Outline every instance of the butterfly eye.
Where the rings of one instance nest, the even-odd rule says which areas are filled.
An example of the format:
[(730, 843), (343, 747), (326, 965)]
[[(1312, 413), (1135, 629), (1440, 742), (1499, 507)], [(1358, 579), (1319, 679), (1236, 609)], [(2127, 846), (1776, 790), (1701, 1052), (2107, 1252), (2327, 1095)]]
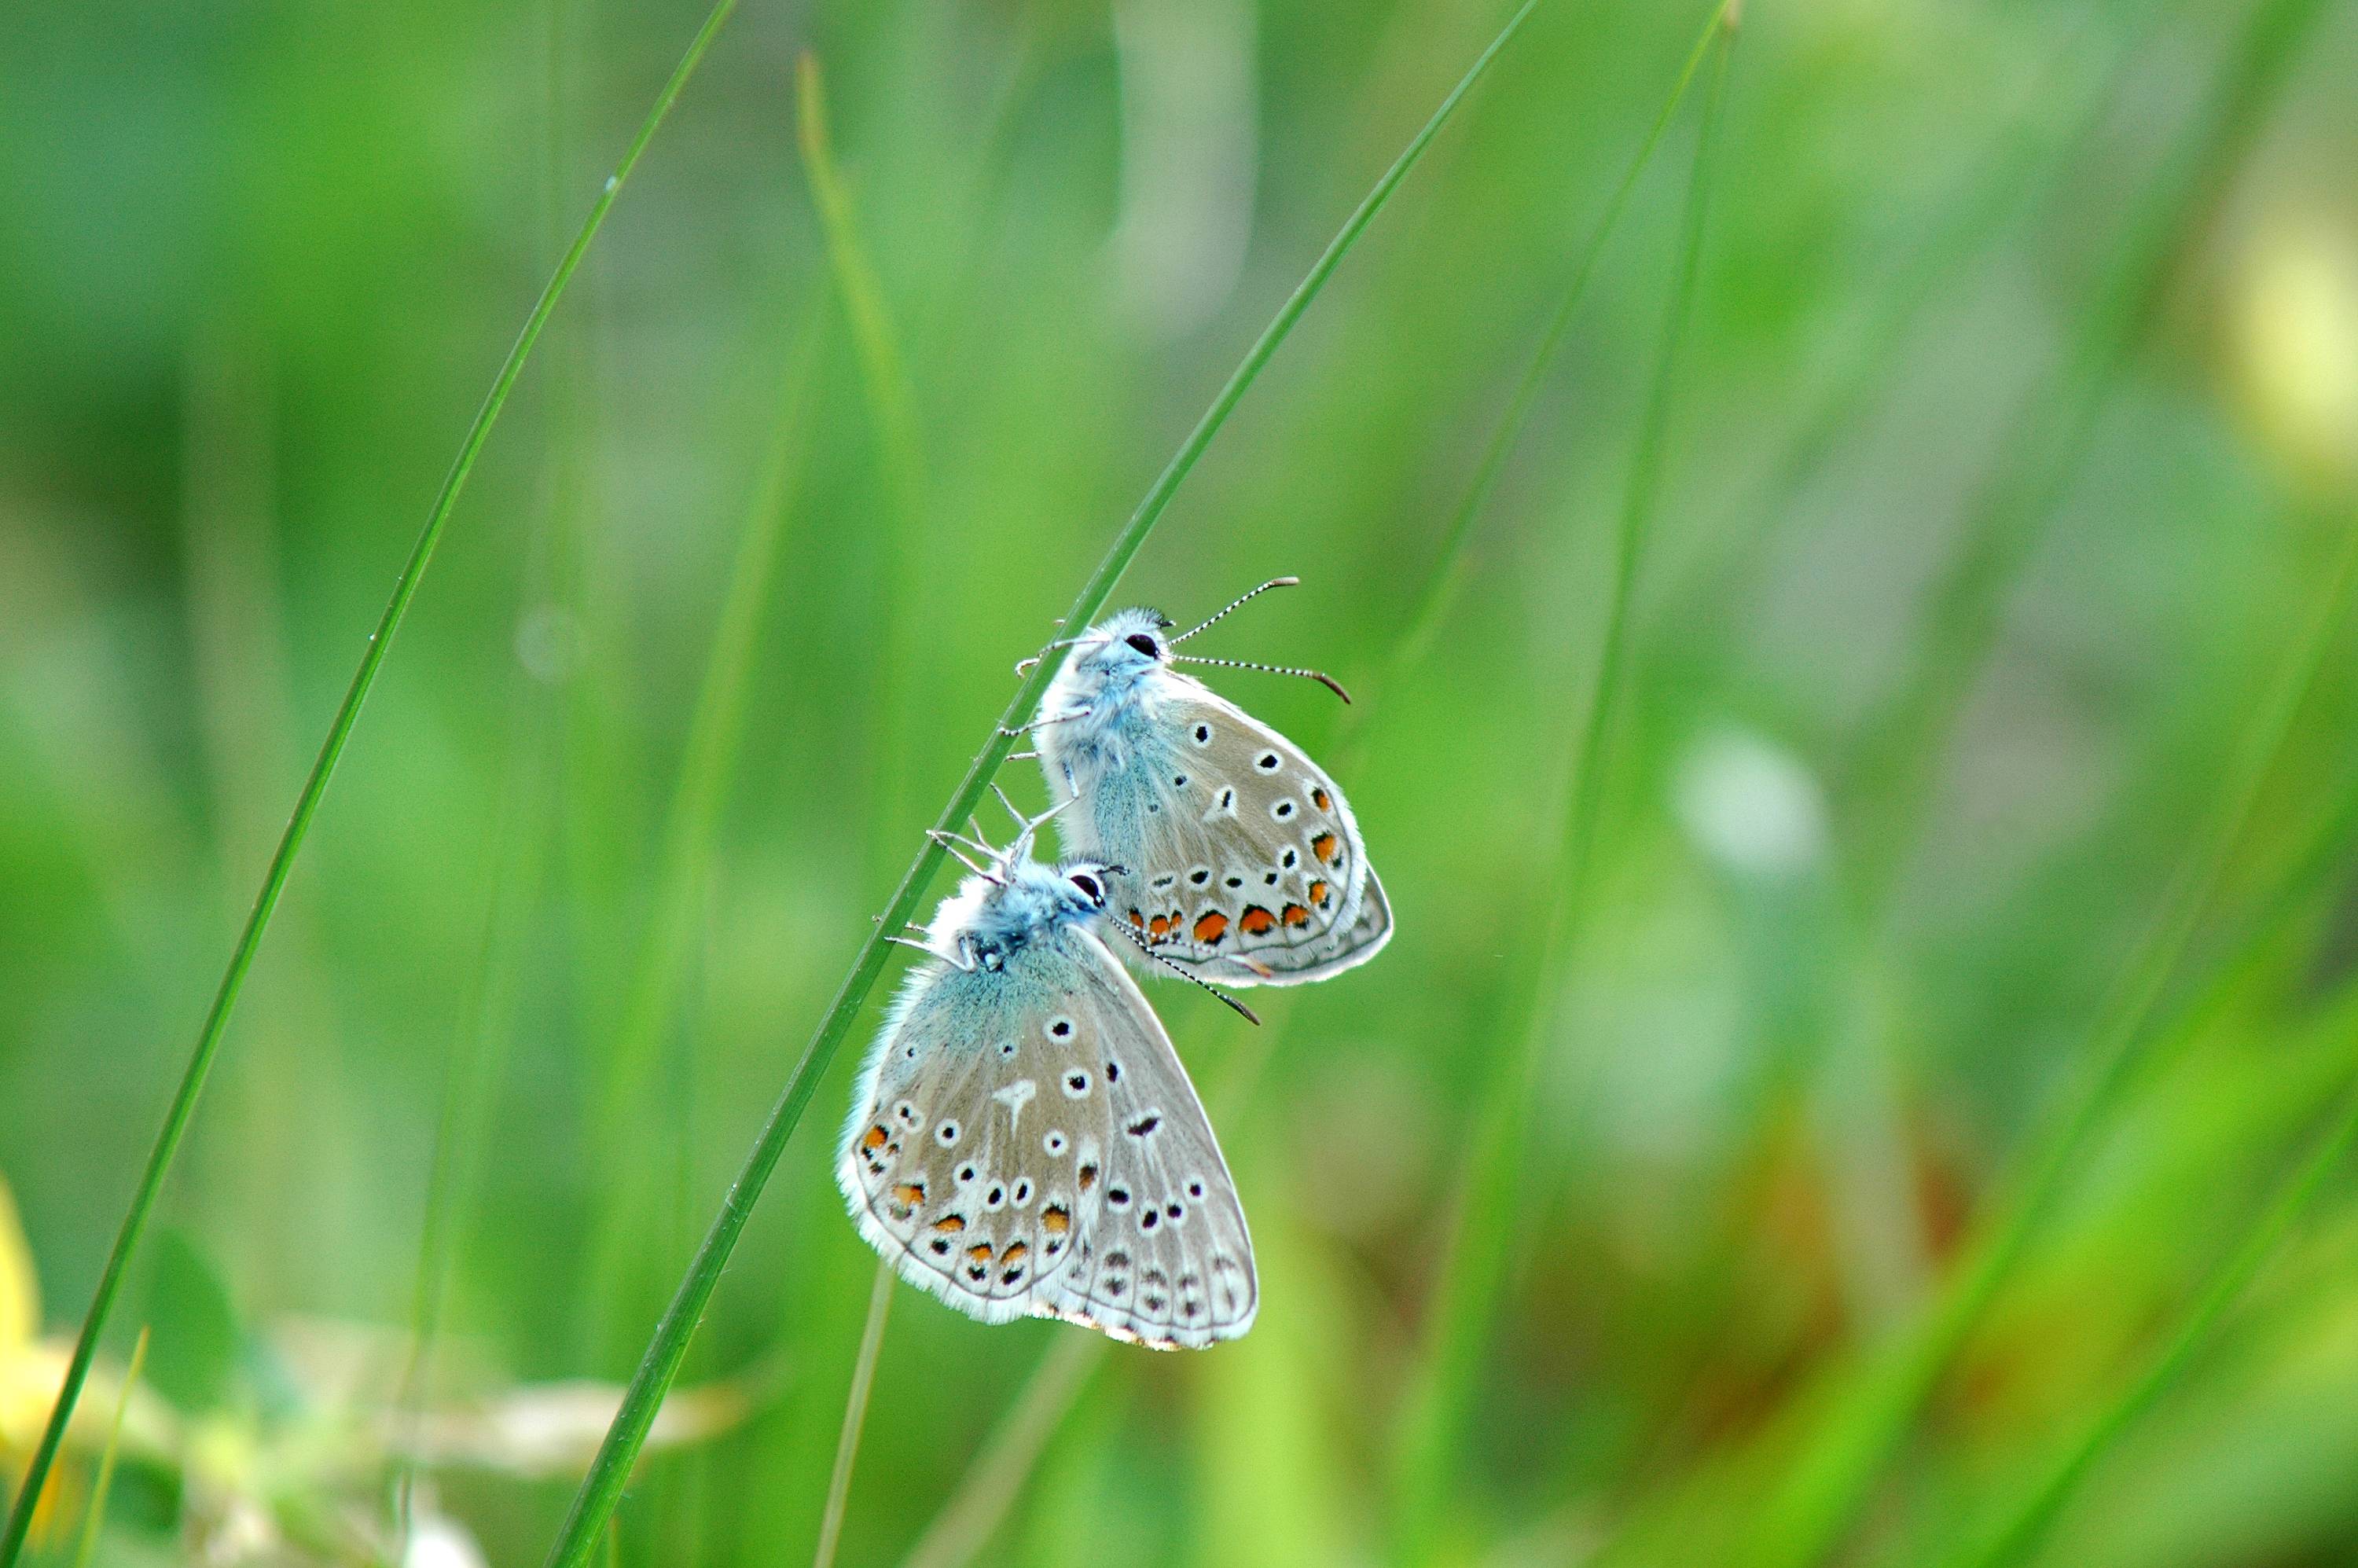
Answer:
[(1069, 878), (1072, 884), (1092, 905), (1101, 903), (1103, 900), (1103, 891), (1097, 878), (1087, 872), (1076, 872)]
[(1159, 657), (1160, 648), (1155, 639), (1148, 633), (1141, 633), (1130, 635), (1126, 640), (1129, 646), (1141, 654), (1151, 658)]

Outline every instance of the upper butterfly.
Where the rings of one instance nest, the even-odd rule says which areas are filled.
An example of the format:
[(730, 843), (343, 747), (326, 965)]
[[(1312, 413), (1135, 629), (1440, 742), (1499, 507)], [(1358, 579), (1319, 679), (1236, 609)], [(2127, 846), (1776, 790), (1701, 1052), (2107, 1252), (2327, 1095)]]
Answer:
[(1371, 958), (1392, 935), (1392, 915), (1347, 803), (1332, 779), (1288, 740), (1173, 665), (1176, 660), (1314, 677), (1349, 699), (1329, 677), (1314, 671), (1175, 654), (1174, 647), (1270, 588), (1293, 585), (1290, 577), (1264, 584), (1187, 633), (1170, 637), (1171, 622), (1150, 609), (1126, 610), (1062, 645), (1073, 651), (1044, 697), (1037, 730), (1039, 756), (1052, 793), (1081, 802), (1059, 827), (1069, 851), (1127, 869), (1109, 872), (1106, 917), (1127, 923), (1148, 952), (1199, 978), (1238, 985), (1301, 983), (1328, 978)]
[(1027, 1314), (1060, 1317), (1159, 1348), (1199, 1347), (1246, 1333), (1258, 1307), (1256, 1274), (1246, 1221), (1216, 1138), (1171, 1042), (1136, 985), (1089, 927), (1104, 908), (1106, 867), (1082, 860), (1048, 868), (1029, 859), (1035, 821), (1004, 851), (993, 851), (939, 908), (921, 946), (934, 957), (912, 971), (863, 1066), (837, 1160), (837, 1179), (860, 1233), (911, 1282), (989, 1324)]

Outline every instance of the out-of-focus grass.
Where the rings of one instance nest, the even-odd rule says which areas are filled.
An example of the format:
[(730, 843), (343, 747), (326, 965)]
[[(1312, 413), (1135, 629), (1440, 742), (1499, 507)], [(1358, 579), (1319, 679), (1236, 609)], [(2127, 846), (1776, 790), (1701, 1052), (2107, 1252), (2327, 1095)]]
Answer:
[[(2065, 7), (1747, 6), (1627, 669), (1584, 937), (1544, 1000), (1543, 1065), (1509, 1170), (1535, 1200), (1484, 1320), (1462, 1446), (1444, 1471), (1438, 1554), (1456, 1563), (1714, 1560), (1835, 1449), (1835, 1415), (1965, 1270), (2018, 1189), (2347, 537), (2358, 469), (2358, 24), (2320, 6), (2267, 92), (2222, 93), (2257, 18), (2300, 19), (2295, 0), (2078, 1)], [(748, 9), (633, 181), (471, 484), (286, 895), (159, 1207), (178, 1242), (127, 1285), (155, 1324), (149, 1390), (183, 1390), (226, 1323), (251, 1405), (193, 1413), (268, 1458), (296, 1562), (383, 1520), (382, 1467), (342, 1475), (322, 1458), (347, 1406), (273, 1370), (308, 1356), (322, 1318), (384, 1325), (398, 1369), (419, 1283), (419, 1207), (439, 1232), (428, 1407), (497, 1379), (616, 1379), (903, 858), (1107, 536), (1313, 254), (1496, 23), (1481, 7), (1055, 6)], [(1243, 1344), (1193, 1358), (1102, 1348), (1059, 1325), (984, 1328), (899, 1302), (868, 1408), (838, 1560), (1054, 1563), (1364, 1562), (1397, 1517), (1386, 1450), (1427, 1337), (1479, 1088), (1512, 1050), (1576, 720), (1612, 582), (1611, 538), (1678, 249), (1684, 159), (1660, 158), (1617, 199), (1703, 12), (1556, 1), (1438, 144), (1174, 501), (1125, 582), (1183, 611), (1281, 572), (1305, 585), (1220, 628), (1215, 653), (1331, 667), (1366, 717), (1293, 683), (1223, 686), (1345, 772), (1401, 934), (1378, 964), (1289, 998), (1261, 1033), (1156, 993), (1231, 1156), (1255, 1225), (1264, 1319)], [(696, 23), (677, 9), (419, 4), (194, 16), (105, 1), (47, 18), (0, 57), (0, 1145), (62, 1339), (101, 1265), (189, 1031), (347, 674), (524, 299)], [(1831, 1494), (1845, 1561), (1942, 1563), (2000, 1538), (2067, 1463), (2071, 1498), (2032, 1560), (2100, 1568), (2327, 1563), (2358, 1551), (2358, 1210), (2336, 1166), (2230, 1310), (2198, 1319), (2346, 1093), (2358, 688), (2350, 632), (2331, 645), (2136, 1047), (2139, 1065), (1966, 1335)], [(599, 1549), (622, 1563), (761, 1563), (813, 1550), (875, 1264), (799, 1138), (748, 1227), (698, 1344), (701, 1380), (744, 1372), (757, 1402), (741, 1427), (646, 1457)], [(686, 892), (676, 870), (684, 784), (795, 344), (810, 341), (805, 445), (749, 642), (733, 777)], [(844, 308), (819, 193), (797, 150), (795, 61), (827, 63), (829, 163), (893, 328), (903, 435), (880, 417), (856, 333), (796, 334)], [(529, 1562), (558, 1523), (570, 1479), (437, 1462), (418, 1471), (420, 1517)], [(96, 1560), (170, 1562), (222, 1473), (124, 1449)], [(1970, 617), (1934, 611), (1994, 501), (2035, 500)], [(1526, 378), (1581, 252), (1619, 201), (1546, 373)], [(1955, 643), (1927, 740), (1898, 742), (1928, 648)], [(600, 1108), (627, 1033), (647, 1112), (616, 1140)], [(451, 1049), (458, 1170), (434, 1175)], [(69, 1448), (62, 1499), (86, 1501), (97, 1445)], [(892, 441), (923, 454), (914, 503), (896, 494)], [(26, 1457), (0, 1394), (0, 1487)]]
[(1562, 977), (1587, 927), (1597, 843), (1632, 638), (1632, 607), (1661, 490), (1677, 371), (1701, 255), (1723, 93), (1736, 28), (1734, 12), (1724, 5), (1713, 13), (1719, 43), (1711, 61), (1660, 331), (1619, 509), (1594, 673), (1577, 702), (1564, 776), (1563, 825), (1555, 841), (1541, 859), (1542, 892), (1529, 912), (1537, 938), (1517, 958), (1530, 973), (1504, 1020), (1504, 1039), (1464, 1133), (1465, 1174), (1433, 1292), (1431, 1320), (1403, 1403), (1394, 1476), (1394, 1556), (1408, 1563), (1432, 1562), (1442, 1550), (1453, 1473), (1460, 1464), (1491, 1319), (1536, 1206), (1531, 1181), (1516, 1171), (1527, 1146)]
[(243, 987), (330, 780), (472, 470), (536, 341), (600, 230), (614, 200), (736, 2), (717, 0), (538, 296), (466, 434), (373, 633), (296, 802), (153, 1144), (86, 1314), (71, 1357), (0, 1537), (0, 1566), (16, 1562), (127, 1268), (192, 1118)]

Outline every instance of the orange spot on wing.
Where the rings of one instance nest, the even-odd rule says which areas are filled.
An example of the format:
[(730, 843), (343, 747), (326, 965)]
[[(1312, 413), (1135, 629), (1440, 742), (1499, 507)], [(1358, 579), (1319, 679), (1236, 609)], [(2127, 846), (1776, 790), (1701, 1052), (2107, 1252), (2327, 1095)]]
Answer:
[(1142, 912), (1133, 907), (1127, 914), (1133, 926), (1141, 930), (1145, 929), (1146, 923)]
[(1277, 923), (1276, 916), (1261, 906), (1249, 905), (1243, 911), (1238, 922), (1239, 926), (1246, 934), (1257, 936), (1267, 933), (1274, 928)]
[(1049, 1206), (1043, 1213), (1043, 1227), (1051, 1234), (1059, 1235), (1066, 1233), (1070, 1227), (1070, 1212), (1060, 1205)]
[(1324, 880), (1312, 881), (1308, 890), (1308, 896), (1313, 903), (1322, 908), (1325, 906), (1329, 898), (1329, 886)]
[(901, 1203), (914, 1207), (923, 1203), (925, 1195), (925, 1187), (920, 1183), (903, 1184), (894, 1189), (894, 1195)]
[(1312, 839), (1311, 846), (1314, 853), (1322, 863), (1332, 864), (1336, 858), (1339, 843), (1337, 837), (1330, 832), (1322, 832)]
[(944, 1217), (934, 1224), (933, 1227), (936, 1231), (946, 1234), (956, 1234), (964, 1230), (966, 1223), (961, 1216), (951, 1214)]
[(1289, 927), (1299, 927), (1306, 925), (1310, 918), (1308, 910), (1301, 904), (1288, 903), (1282, 908), (1282, 918), (1283, 925)]
[(1170, 921), (1167, 915), (1156, 914), (1149, 925), (1149, 934), (1152, 939), (1160, 940), (1169, 935)]
[(1311, 793), (1314, 803), (1321, 812), (1332, 810), (1332, 798), (1323, 787), (1314, 787)]
[(1084, 1164), (1078, 1168), (1077, 1179), (1080, 1191), (1085, 1194), (1091, 1190), (1097, 1180), (1098, 1173), (1098, 1168), (1095, 1164)]
[(987, 1262), (990, 1260), (993, 1249), (989, 1243), (979, 1243), (967, 1249), (967, 1256), (972, 1260), (978, 1262)]
[(1220, 911), (1211, 911), (1200, 917), (1194, 925), (1193, 935), (1195, 942), (1207, 946), (1217, 944), (1224, 937), (1228, 925), (1228, 917)]
[(1004, 1264), (1011, 1265), (1020, 1261), (1028, 1255), (1029, 1249), (1026, 1244), (1020, 1241), (1010, 1245), (1001, 1255), (1001, 1261)]
[(861, 1143), (863, 1149), (871, 1152), (882, 1146), (887, 1141), (886, 1130), (881, 1126), (873, 1126), (863, 1137)]

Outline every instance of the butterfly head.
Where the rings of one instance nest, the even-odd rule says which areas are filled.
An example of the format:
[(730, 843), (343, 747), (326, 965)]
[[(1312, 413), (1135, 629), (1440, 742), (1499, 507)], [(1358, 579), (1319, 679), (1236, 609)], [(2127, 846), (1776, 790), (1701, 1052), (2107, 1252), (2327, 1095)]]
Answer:
[(1110, 878), (1123, 871), (1123, 868), (1083, 858), (1049, 865), (1011, 853), (989, 876), (970, 875), (939, 910), (928, 935), (934, 950), (961, 964), (995, 971), (1017, 952), (1057, 928), (1088, 921), (1101, 912), (1107, 901)]
[(1073, 643), (1075, 654), (1063, 676), (1069, 685), (1069, 698), (1083, 706), (1116, 698), (1140, 685), (1171, 660), (1170, 620), (1153, 609), (1139, 608), (1123, 611), (1093, 627)]
[(1334, 678), (1315, 669), (1178, 653), (1176, 646), (1220, 622), (1242, 605), (1271, 589), (1296, 585), (1298, 579), (1280, 578), (1265, 582), (1192, 628), (1174, 633), (1174, 622), (1155, 610), (1142, 607), (1120, 611), (1077, 637), (1055, 645), (1074, 649), (1073, 658), (1059, 673), (1044, 704), (1044, 711), (1078, 715), (1085, 709), (1099, 730), (1152, 679), (1179, 664), (1214, 665), (1293, 676), (1316, 680), (1347, 702), (1350, 696)]

